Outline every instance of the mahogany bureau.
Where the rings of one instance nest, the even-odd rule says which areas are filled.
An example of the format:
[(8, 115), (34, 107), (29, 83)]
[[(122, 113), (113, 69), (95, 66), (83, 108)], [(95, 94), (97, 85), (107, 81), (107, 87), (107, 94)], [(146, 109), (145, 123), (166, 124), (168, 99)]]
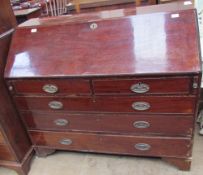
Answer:
[(191, 161), (194, 129), (194, 121), (196, 116), (201, 74), (199, 55), (199, 46), (196, 15), (196, 11), (192, 8), (187, 10), (174, 10), (170, 12), (164, 12), (134, 15), (139, 8), (134, 9), (110, 11), (49, 19), (38, 19), (36, 23), (29, 26), (28, 23), (18, 28), (13, 37), (5, 72), (7, 86), (30, 136), (36, 152), (40, 156), (45, 156), (57, 150), (64, 150), (142, 156), (160, 157), (183, 170), (189, 170)]

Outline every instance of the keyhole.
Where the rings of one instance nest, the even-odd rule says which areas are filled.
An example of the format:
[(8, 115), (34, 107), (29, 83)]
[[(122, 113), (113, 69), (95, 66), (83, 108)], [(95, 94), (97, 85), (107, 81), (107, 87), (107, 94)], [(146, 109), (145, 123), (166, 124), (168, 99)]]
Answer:
[(95, 23), (92, 23), (90, 26), (91, 29), (94, 30), (99, 26)]

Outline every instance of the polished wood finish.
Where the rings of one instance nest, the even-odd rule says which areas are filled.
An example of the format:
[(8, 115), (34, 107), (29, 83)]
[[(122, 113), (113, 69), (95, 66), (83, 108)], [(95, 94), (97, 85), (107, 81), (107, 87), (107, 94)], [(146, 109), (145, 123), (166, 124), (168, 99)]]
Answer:
[[(169, 74), (181, 74), (186, 73), (199, 72), (200, 68), (198, 34), (196, 28), (196, 14), (194, 10), (179, 11), (180, 18), (171, 19), (171, 13), (156, 13), (139, 16), (129, 16), (125, 18), (121, 18), (114, 20), (108, 20), (96, 21), (98, 28), (94, 30), (90, 29), (90, 25), (94, 22), (86, 22), (75, 25), (69, 24), (38, 27), (38, 32), (32, 34), (30, 28), (20, 28), (16, 31), (12, 41), (11, 47), (13, 48), (9, 54), (5, 73), (5, 77), (19, 78), (46, 77), (86, 76), (107, 76), (112, 75), (116, 76), (127, 75), (145, 75), (162, 73)], [(42, 46), (45, 46), (42, 53)], [(53, 38), (57, 38), (53, 43)], [(177, 30), (180, 31), (177, 36)], [(189, 57), (192, 59), (183, 59)], [(184, 20), (184, 26), (182, 24)], [(27, 43), (21, 44), (18, 43)], [(34, 44), (34, 53), (33, 51)]]
[(43, 90), (43, 87), (46, 85), (53, 85), (57, 87), (58, 89), (56, 93), (53, 93), (59, 95), (70, 94), (68, 95), (75, 94), (81, 95), (90, 94), (91, 92), (91, 90), (89, 80), (85, 80), (79, 79), (78, 80), (72, 79), (68, 80), (58, 79), (51, 79), (49, 80), (37, 80), (39, 81), (33, 80), (17, 81), (13, 81), (8, 84), (14, 88), (12, 91), (13, 91), (17, 94), (35, 94), (48, 95), (48, 93)]
[[(148, 78), (144, 77), (146, 78), (140, 78), (118, 79), (120, 78), (114, 79), (97, 79), (93, 81), (94, 93), (98, 95), (104, 95), (115, 94), (117, 93), (127, 95), (125, 94), (139, 95), (137, 94), (131, 90), (131, 88), (134, 84), (141, 83), (147, 84), (150, 88), (147, 92), (142, 95), (149, 94), (166, 94), (164, 93), (171, 94), (178, 94), (176, 93), (183, 94), (190, 94), (191, 88), (192, 87), (188, 86), (192, 80), (192, 77), (174, 77)], [(179, 82), (178, 86), (177, 82)]]
[(31, 147), (30, 149), (24, 157), (22, 161), (20, 162), (15, 162), (1, 161), (1, 165), (5, 167), (13, 169), (20, 175), (27, 175), (29, 172), (30, 166), (32, 159), (32, 158), (34, 155), (33, 148)]
[[(57, 87), (58, 91), (53, 94), (62, 95), (66, 94), (72, 95), (70, 94), (85, 95), (90, 94), (104, 95), (115, 94), (119, 93), (120, 95), (124, 95), (129, 94), (136, 95), (136, 93), (131, 90), (131, 86), (137, 83), (144, 83), (150, 86), (150, 90), (142, 95), (149, 94), (178, 94), (176, 93), (183, 94), (190, 94), (193, 87), (188, 86), (193, 79), (193, 77), (182, 77), (163, 77), (159, 78), (155, 77), (151, 78), (139, 78), (137, 77), (133, 78), (131, 77), (123, 79), (119, 78), (109, 79), (93, 79), (92, 85), (94, 89), (93, 93), (92, 91), (89, 80), (80, 79), (74, 80), (76, 79), (60, 79), (38, 80), (10, 81), (8, 86), (11, 86), (13, 93), (21, 95), (37, 94), (41, 94), (48, 95), (42, 88), (46, 85), (53, 85)], [(177, 87), (176, 81), (180, 82)], [(197, 94), (197, 91), (192, 92)]]
[[(193, 121), (191, 120), (192, 116), (188, 115), (189, 116), (175, 115), (145, 115), (141, 114), (137, 115), (115, 114), (92, 114), (58, 113), (60, 112), (53, 113), (31, 112), (22, 112), (21, 115), (23, 119), (25, 124), (29, 130), (39, 130), (70, 131), (82, 131), (106, 133), (115, 133), (120, 134), (118, 133), (137, 134), (142, 134), (142, 133), (151, 135), (152, 134), (165, 136), (163, 135), (174, 136), (176, 135), (181, 136), (191, 136), (193, 129)], [(134, 125), (135, 122), (140, 122), (140, 121), (149, 123), (149, 127), (143, 128), (136, 128)], [(61, 119), (67, 121), (67, 125), (57, 125), (57, 121)], [(177, 125), (177, 122), (181, 123), (181, 125)]]
[[(50, 109), (49, 103), (53, 101), (58, 101), (62, 103), (63, 107), (57, 110), (60, 111), (74, 111), (89, 112), (87, 111), (95, 112), (99, 112), (130, 113), (165, 113), (192, 114), (195, 112), (194, 109), (196, 98), (191, 96), (192, 97), (166, 96), (156, 96), (150, 97), (146, 96), (132, 97), (114, 97), (109, 96), (105, 97), (97, 97), (93, 98), (89, 97), (72, 97), (74, 98), (69, 97), (65, 98), (66, 97), (15, 97), (15, 101), (17, 105), (19, 110), (38, 110), (53, 111), (58, 111), (51, 108)], [(141, 111), (133, 109), (132, 104), (135, 102), (141, 102), (143, 101), (149, 103), (151, 107), (147, 110)]]
[(9, 0), (2, 0), (0, 8), (0, 107), (0, 148), (0, 166), (4, 166), (16, 170), (20, 175), (24, 175), (28, 172), (29, 164), (24, 164), (27, 160), (27, 155), (30, 149), (32, 150), (30, 141), (23, 126), (11, 99), (9, 94), (3, 77), (5, 65), (7, 60), (7, 56), (10, 44), (11, 39), (11, 35), (14, 30), (16, 26), (16, 22)]
[[(0, 116), (0, 120), (1, 128), (3, 129), (2, 131), (6, 137), (8, 137), (9, 142), (14, 150), (16, 155), (15, 155), (19, 161), (23, 159), (24, 155), (26, 154), (30, 147), (31, 146), (23, 127), (20, 121), (18, 116), (16, 114), (16, 110), (15, 110), (11, 101), (7, 90), (5, 86), (5, 83), (3, 79), (3, 73), (6, 61), (6, 58), (9, 46), (10, 40), (10, 36), (7, 36), (7, 37), (0, 40), (1, 49), (0, 54), (1, 54), (0, 65), (0, 72), (1, 70), (0, 76), (0, 80), (1, 84), (0, 89), (0, 102), (1, 106), (0, 111), (1, 115)], [(22, 134), (17, 134), (20, 133)]]
[[(112, 135), (106, 134), (100, 135), (87, 133), (83, 133), (77, 132), (78, 133), (60, 132), (61, 133), (55, 132), (50, 132), (42, 131), (44, 132), (36, 131), (30, 131), (31, 138), (34, 144), (34, 145), (52, 147), (57, 149), (63, 149), (94, 152), (111, 153), (117, 153), (122, 154), (155, 156), (159, 157), (164, 156), (170, 156), (168, 157), (178, 156), (183, 158), (191, 155), (190, 148), (192, 144), (189, 138), (177, 138), (155, 137), (140, 136), (118, 135)], [(151, 149), (144, 151), (136, 150), (135, 145), (135, 144), (139, 143), (146, 143), (150, 145)], [(72, 143), (69, 145), (64, 145), (59, 142), (65, 139), (71, 139)], [(171, 145), (174, 145), (173, 149), (171, 149)]]
[[(201, 78), (201, 70), (199, 56), (199, 45), (197, 28), (196, 11), (182, 2), (167, 6), (173, 10), (162, 13), (154, 13), (165, 9), (166, 5), (160, 5), (156, 8), (153, 6), (145, 8), (141, 7), (133, 9), (110, 11), (81, 15), (61, 17), (56, 22), (56, 18), (45, 20), (37, 20), (40, 24), (25, 24), (18, 28), (14, 35), (5, 72), (5, 77), (9, 91), (26, 127), (37, 154), (41, 156), (47, 155), (58, 149), (78, 151), (148, 156), (152, 156), (165, 158), (180, 168), (186, 167), (185, 160), (189, 160), (191, 156), (194, 131), (194, 121), (196, 116)], [(83, 92), (72, 84), (68, 85), (70, 80), (86, 82), (87, 86), (81, 83), (79, 87), (87, 87), (88, 91)], [(56, 91), (55, 82), (67, 82)], [(50, 84), (45, 88), (49, 93), (42, 93), (45, 84)], [(24, 41), (27, 45), (18, 45)], [(36, 29), (34, 33), (32, 29)], [(60, 93), (61, 87), (63, 91)]]

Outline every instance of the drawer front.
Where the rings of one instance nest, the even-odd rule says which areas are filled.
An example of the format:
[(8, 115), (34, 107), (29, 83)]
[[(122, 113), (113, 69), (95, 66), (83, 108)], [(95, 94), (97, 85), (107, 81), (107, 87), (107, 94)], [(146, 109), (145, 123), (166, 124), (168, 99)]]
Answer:
[(35, 110), (58, 111), (82, 111), (103, 112), (136, 113), (181, 113), (192, 114), (194, 113), (195, 97), (189, 97), (171, 96), (165, 97), (167, 96), (157, 96), (149, 97), (145, 96), (141, 97), (111, 97), (100, 97), (92, 98), (86, 97), (74, 98), (44, 97), (16, 97), (15, 100), (17, 105), (20, 110)]
[(18, 94), (42, 94), (46, 95), (48, 94), (52, 95), (57, 94), (89, 94), (91, 93), (89, 80), (84, 80), (78, 79), (74, 80), (66, 79), (58, 79), (54, 80), (48, 79), (50, 80), (25, 80), (19, 81), (21, 80), (15, 81), (10, 81), (8, 84), (11, 86), (10, 89), (14, 88), (13, 90)]
[(0, 145), (0, 160), (15, 161), (16, 160), (14, 156), (10, 151), (8, 147), (5, 145)]
[[(2, 143), (6, 143), (5, 139), (4, 139), (3, 133), (1, 132), (1, 130), (0, 130), (0, 144), (2, 144)], [(0, 128), (1, 129), (1, 128)]]
[(125, 79), (102, 79), (94, 80), (93, 83), (94, 90), (95, 94), (103, 95), (108, 94), (113, 94), (117, 93), (122, 94), (131, 94), (138, 95), (143, 94), (141, 95), (148, 94), (190, 94), (191, 92), (190, 93), (192, 86), (192, 78), (190, 77), (177, 77), (171, 78), (168, 77), (164, 78), (145, 78)]
[(25, 112), (21, 114), (26, 125), (28, 129), (50, 130), (61, 131), (82, 131), (99, 132), (106, 133), (104, 132), (113, 133), (128, 133), (132, 134), (138, 133), (143, 134), (141, 133), (147, 134), (162, 135), (191, 136), (193, 131), (193, 116), (178, 116), (170, 115), (166, 116), (162, 115), (126, 115), (104, 114), (86, 114), (52, 113)]
[[(139, 155), (154, 156), (158, 156), (156, 157), (162, 156), (189, 157), (191, 154), (191, 141), (189, 138), (163, 137), (156, 137), (138, 136), (116, 135), (105, 135), (85, 133), (57, 132), (50, 132), (30, 131), (31, 138), (34, 144), (38, 146), (46, 146), (55, 148), (59, 149), (72, 150), (86, 151), (91, 152), (113, 153), (124, 154)], [(173, 147), (170, 146), (173, 145)]]

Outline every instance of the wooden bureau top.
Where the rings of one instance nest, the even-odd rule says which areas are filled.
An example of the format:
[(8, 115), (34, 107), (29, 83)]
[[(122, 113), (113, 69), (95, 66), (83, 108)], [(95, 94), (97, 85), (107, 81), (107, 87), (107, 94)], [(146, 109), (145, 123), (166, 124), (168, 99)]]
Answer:
[[(60, 20), (52, 25), (37, 25), (31, 28), (30, 26), (19, 27), (14, 34), (5, 71), (5, 78), (12, 78), (63, 77), (107, 76), (128, 75), (165, 74), (200, 73), (199, 45), (196, 15), (196, 11), (192, 9), (178, 11), (153, 13), (149, 14), (134, 15), (108, 19), (87, 21), (76, 23), (65, 23)], [(91, 24), (96, 25), (97, 29), (90, 29)], [(68, 16), (63, 18), (69, 18)]]

